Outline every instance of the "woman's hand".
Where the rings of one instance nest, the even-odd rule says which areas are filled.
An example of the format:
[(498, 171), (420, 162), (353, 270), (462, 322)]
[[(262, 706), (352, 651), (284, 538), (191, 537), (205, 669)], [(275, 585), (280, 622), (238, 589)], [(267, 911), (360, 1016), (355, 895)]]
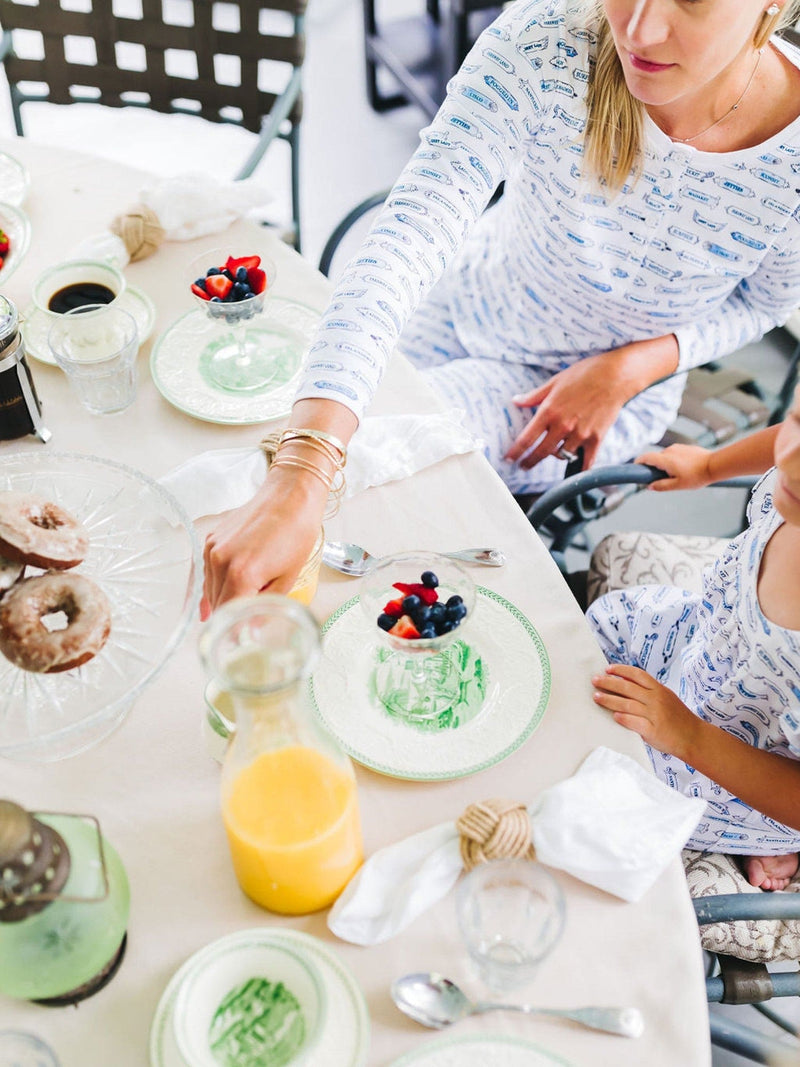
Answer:
[(536, 413), (508, 450), (505, 459), (519, 462), (522, 468), (529, 469), (546, 457), (563, 449), (573, 453), (583, 447), (583, 469), (591, 468), (603, 439), (626, 402), (642, 390), (674, 371), (678, 363), (678, 347), (676, 337), (672, 334), (625, 345), (611, 351), (584, 358), (554, 375), (547, 383), (528, 394), (512, 397), (518, 407), (537, 407)]
[(313, 477), (297, 478), (292, 470), (275, 466), (269, 473), (263, 487), (249, 503), (226, 514), (206, 539), (204, 550), (204, 587), (200, 610), (202, 619), (207, 619), (211, 612), (223, 603), (235, 597), (256, 594), (261, 591), (288, 593), (312, 550), (319, 533), (327, 497), (326, 488)]
[(668, 477), (652, 483), (649, 488), (656, 491), (680, 490), (698, 488), (709, 484), (713, 479), (709, 464), (713, 451), (700, 446), (681, 444), (674, 444), (659, 452), (647, 452), (637, 457), (635, 462), (650, 465), (665, 471)]
[(594, 701), (612, 713), (616, 722), (640, 735), (644, 741), (658, 750), (683, 758), (694, 749), (693, 736), (702, 726), (702, 721), (670, 690), (640, 668), (621, 664), (610, 664), (604, 674), (595, 676), (591, 680), (595, 688)]

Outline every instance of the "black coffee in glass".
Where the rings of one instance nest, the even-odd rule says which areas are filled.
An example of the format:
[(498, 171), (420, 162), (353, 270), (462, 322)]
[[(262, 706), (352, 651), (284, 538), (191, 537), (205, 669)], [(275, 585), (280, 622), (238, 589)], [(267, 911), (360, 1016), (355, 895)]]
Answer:
[(97, 282), (80, 282), (70, 284), (62, 288), (52, 295), (48, 303), (48, 310), (58, 314), (65, 314), (74, 309), (89, 305), (108, 304), (114, 300), (116, 295), (109, 287)]

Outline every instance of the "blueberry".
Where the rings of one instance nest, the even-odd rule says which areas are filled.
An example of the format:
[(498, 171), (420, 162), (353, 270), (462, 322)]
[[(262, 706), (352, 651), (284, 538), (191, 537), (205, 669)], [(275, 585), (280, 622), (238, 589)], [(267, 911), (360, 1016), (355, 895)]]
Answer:
[(435, 622), (444, 619), (446, 615), (446, 608), (444, 603), (437, 601), (430, 606), (430, 619)]
[(210, 267), (206, 273), (206, 277), (211, 276), (218, 275), (221, 273), (220, 269), (215, 267)]
[(455, 622), (459, 622), (467, 615), (467, 608), (460, 600), (457, 604), (449, 605), (446, 610), (446, 618)]
[(218, 296), (217, 297), (216, 295), (211, 297), (210, 302), (217, 303), (221, 303), (222, 299)]
[(435, 628), (432, 624), (428, 623), (418, 630), (421, 638), (428, 639), (433, 638), (437, 636)]
[(245, 287), (238, 281), (234, 283), (232, 291), (234, 295), (235, 299), (240, 300), (244, 299), (247, 294), (244, 291)]
[(239, 284), (244, 297), (249, 297), (253, 295), (253, 291), (248, 282), (242, 282), (237, 284)]
[(195, 280), (194, 284), (199, 288), (205, 291), (206, 286), (205, 285), (205, 277), (200, 277)]
[(419, 631), (421, 627), (431, 623), (430, 614), (430, 607), (422, 603), (411, 615), (412, 620)]
[(463, 598), (459, 595), (455, 594), (448, 598), (446, 605), (448, 608), (463, 603)]
[(402, 608), (404, 614), (412, 615), (421, 605), (421, 601), (419, 597), (415, 595), (405, 596), (402, 602)]
[(380, 628), (386, 631), (388, 631), (394, 626), (397, 621), (397, 619), (390, 615), (383, 613), (377, 617), (377, 623)]
[(458, 626), (459, 622), (446, 617), (441, 623), (438, 629), (438, 634), (443, 634), (451, 631)]
[(439, 580), (435, 573), (431, 571), (426, 571), (421, 576), (421, 582), (423, 586), (433, 589), (439, 585)]
[(241, 283), (247, 281), (247, 269), (241, 265), (236, 271), (235, 280)]
[(232, 272), (228, 269), (224, 268), (221, 272), (225, 277), (234, 282), (234, 276)]

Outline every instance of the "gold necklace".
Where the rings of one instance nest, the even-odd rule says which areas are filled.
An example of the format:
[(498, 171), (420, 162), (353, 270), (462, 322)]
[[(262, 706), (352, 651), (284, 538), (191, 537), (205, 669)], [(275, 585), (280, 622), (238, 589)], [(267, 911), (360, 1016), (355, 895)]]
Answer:
[(671, 138), (674, 142), (687, 144), (697, 139), (717, 126), (725, 120), (734, 112), (738, 109), (749, 90), (755, 77), (760, 61), (761, 55), (764, 49), (759, 49), (757, 53), (757, 59), (748, 81), (742, 93), (736, 101), (721, 117), (705, 128), (691, 137), (685, 138)]

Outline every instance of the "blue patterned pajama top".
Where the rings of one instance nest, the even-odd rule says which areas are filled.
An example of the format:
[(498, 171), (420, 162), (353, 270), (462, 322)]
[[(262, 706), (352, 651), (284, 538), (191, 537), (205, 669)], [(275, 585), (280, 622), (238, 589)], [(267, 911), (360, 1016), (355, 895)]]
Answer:
[[(400, 348), (424, 367), (450, 404), (468, 409), (469, 424), (485, 437), (489, 454), (507, 481), (516, 469), (500, 461), (505, 448), (531, 416), (510, 403), (510, 395), (533, 388), (578, 359), (635, 341), (676, 333), (682, 371), (732, 351), (785, 320), (800, 301), (800, 119), (757, 148), (717, 155), (673, 142), (645, 116), (645, 155), (641, 177), (610, 198), (596, 182), (581, 177), (587, 86), (596, 42), (579, 17), (575, 0), (516, 0), (480, 37), (449, 86), (445, 102), (400, 177), (364, 245), (342, 275), (314, 342), (298, 396), (336, 399), (361, 417), (379, 382), (385, 363), (408, 322)], [(683, 382), (679, 379), (654, 387), (628, 405), (598, 463), (626, 459), (659, 438), (675, 414)], [(499, 182), (505, 181), (505, 193), (494, 209), (484, 211)], [(554, 460), (546, 482), (562, 477), (564, 464)], [(800, 65), (798, 52), (776, 41), (777, 46)]]
[[(749, 744), (792, 759), (800, 759), (800, 632), (780, 627), (762, 615), (756, 592), (761, 558), (769, 539), (783, 520), (772, 504), (774, 469), (756, 485), (748, 508), (749, 528), (729, 544), (704, 574), (701, 598), (675, 587), (639, 586), (607, 594), (592, 604), (587, 615), (608, 661), (639, 666), (673, 691), (697, 714)], [(722, 787), (671, 755), (648, 748), (655, 774), (675, 790), (707, 800), (707, 810), (686, 847), (700, 850), (753, 855), (769, 855), (800, 851), (800, 833), (756, 812)]]

